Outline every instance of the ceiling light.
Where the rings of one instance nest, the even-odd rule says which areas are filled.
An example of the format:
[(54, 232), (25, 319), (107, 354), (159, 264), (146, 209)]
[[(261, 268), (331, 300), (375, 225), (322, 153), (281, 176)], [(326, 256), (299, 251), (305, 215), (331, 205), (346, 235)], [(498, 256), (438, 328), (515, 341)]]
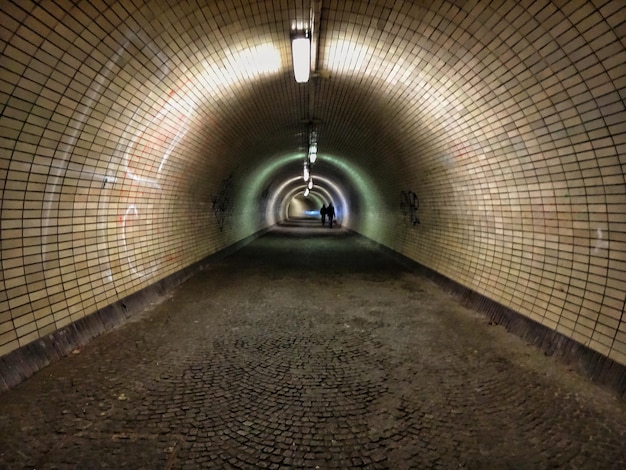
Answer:
[(302, 83), (308, 82), (310, 76), (311, 56), (311, 44), (308, 30), (294, 31), (291, 36), (292, 46), (292, 55), (294, 71), (295, 82)]
[(309, 180), (310, 176), (310, 172), (307, 164), (305, 162), (304, 167), (303, 174), (303, 178), (305, 182)]
[(315, 162), (317, 158), (317, 144), (315, 143), (313, 144), (311, 144), (309, 148), (309, 159), (311, 163), (315, 163)]

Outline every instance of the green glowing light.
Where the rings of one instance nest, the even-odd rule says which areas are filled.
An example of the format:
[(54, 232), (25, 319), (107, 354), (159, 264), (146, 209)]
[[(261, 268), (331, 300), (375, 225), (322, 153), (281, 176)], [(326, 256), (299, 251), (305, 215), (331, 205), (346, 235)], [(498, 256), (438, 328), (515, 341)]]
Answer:
[[(259, 217), (258, 212), (263, 192), (268, 186), (274, 182), (278, 174), (287, 166), (293, 166), (293, 176), (300, 176), (303, 157), (301, 153), (288, 153), (271, 156), (246, 170), (236, 203), (236, 207), (242, 208), (240, 213), (241, 219), (241, 231), (247, 235), (253, 233), (260, 228), (258, 224)], [(353, 213), (350, 207), (345, 209), (351, 213), (355, 220), (354, 229), (363, 233), (372, 238), (376, 239), (382, 229), (376, 218), (376, 209), (383, 207), (383, 199), (371, 177), (365, 172), (363, 168), (346, 159), (333, 155), (323, 153), (318, 156), (316, 168), (328, 166), (335, 167), (333, 171), (327, 173), (323, 171), (319, 172), (327, 177), (335, 173), (342, 174), (359, 198), (359, 214)]]

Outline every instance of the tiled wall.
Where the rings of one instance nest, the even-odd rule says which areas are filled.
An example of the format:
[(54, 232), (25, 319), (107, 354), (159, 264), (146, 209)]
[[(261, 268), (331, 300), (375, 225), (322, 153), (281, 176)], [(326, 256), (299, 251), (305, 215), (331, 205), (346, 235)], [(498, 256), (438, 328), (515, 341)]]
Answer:
[[(179, 35), (176, 31), (165, 30), (155, 33), (150, 23), (161, 3), (131, 13), (128, 5), (82, 2), (77, 9), (68, 2), (2, 2), (0, 28), (3, 43), (0, 64), (0, 187), (2, 191), (0, 307), (0, 356), (5, 354), (128, 295), (244, 237), (261, 224), (246, 225), (248, 232), (236, 229), (237, 208), (232, 206), (239, 176), (234, 163), (225, 158), (223, 133), (213, 127), (212, 108), (233, 105), (227, 82), (215, 87), (209, 100), (203, 97), (205, 83), (190, 83), (184, 72), (182, 47), (165, 34)], [(205, 79), (219, 78), (219, 70)]]
[[(419, 6), (405, 7), (403, 20), (397, 17), (373, 44), (363, 41), (364, 57), (379, 53), (364, 64), (388, 91), (394, 119), (390, 127), (402, 129), (403, 137), (391, 151), (382, 150), (371, 158), (385, 161), (402, 160), (403, 176), (393, 190), (396, 210), (379, 213), (383, 225), (395, 227), (394, 232), (376, 235), (377, 240), (460, 283), (607, 356), (626, 365), (626, 189), (625, 182), (626, 148), (626, 5), (619, 2), (536, 2), (504, 2), (494, 11), (487, 2), (468, 2), (462, 10), (445, 2), (437, 12)], [(371, 28), (369, 17), (337, 13), (337, 25), (352, 22), (353, 36), (362, 38)], [(386, 54), (405, 53), (390, 71)], [(412, 201), (401, 202), (401, 192), (414, 194)]]
[(624, 172), (626, 149), (626, 5), (621, 1), (412, 1), (323, 1), (319, 67), (331, 77), (296, 86), (291, 76), (288, 33), (291, 20), (308, 10), (308, 1), (56, 2), (0, 2), (0, 177), (1, 202), (0, 355), (5, 354), (152, 283), (248, 235), (264, 224), (249, 225), (251, 208), (236, 207), (245, 168), (256, 167), (248, 162), (298, 147), (302, 120), (312, 113), (321, 121), (319, 170), (324, 172), (323, 153), (344, 159), (367, 174), (385, 200), (361, 207), (354, 228), (427, 266), (626, 365), (626, 194)]

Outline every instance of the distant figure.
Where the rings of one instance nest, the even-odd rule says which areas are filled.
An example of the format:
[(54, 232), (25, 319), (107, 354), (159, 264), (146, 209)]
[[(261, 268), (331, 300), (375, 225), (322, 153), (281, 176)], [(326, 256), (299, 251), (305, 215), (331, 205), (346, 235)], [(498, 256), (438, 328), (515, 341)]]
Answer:
[(326, 210), (326, 215), (328, 216), (329, 222), (329, 227), (332, 228), (335, 215), (335, 210), (333, 205), (331, 201), (328, 206)]
[(323, 204), (320, 210), (322, 225), (325, 225), (325, 222), (327, 213), (327, 209), (325, 204)]

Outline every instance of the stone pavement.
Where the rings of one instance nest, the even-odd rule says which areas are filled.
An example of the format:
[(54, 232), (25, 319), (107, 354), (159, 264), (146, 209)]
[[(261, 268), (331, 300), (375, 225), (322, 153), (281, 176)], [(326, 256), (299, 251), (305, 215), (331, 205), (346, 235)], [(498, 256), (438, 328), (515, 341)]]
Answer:
[(336, 229), (284, 227), (265, 236), (186, 282), (167, 298), (124, 325), (98, 338), (78, 352), (44, 369), (13, 390), (0, 395), (0, 468), (75, 469), (317, 468), (322, 469), (486, 468), (490, 469), (581, 468), (626, 468), (626, 406), (610, 395), (445, 295), (434, 283), (404, 269), (359, 236)]

